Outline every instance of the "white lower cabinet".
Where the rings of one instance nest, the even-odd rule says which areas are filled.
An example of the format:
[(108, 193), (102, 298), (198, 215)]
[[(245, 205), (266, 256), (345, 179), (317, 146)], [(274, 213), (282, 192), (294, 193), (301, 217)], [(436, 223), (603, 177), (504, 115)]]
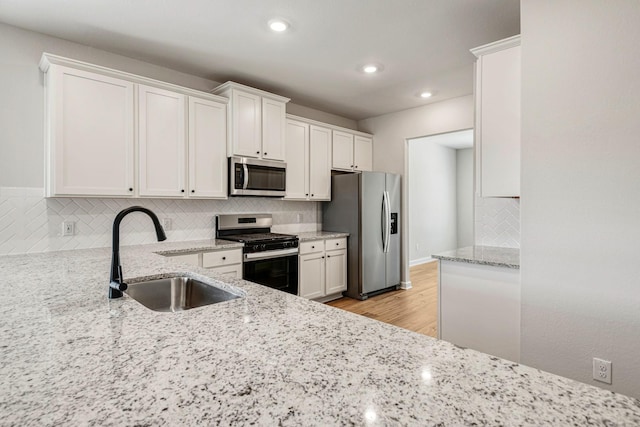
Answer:
[(236, 278), (242, 278), (242, 249), (233, 249), (231, 250), (224, 250), (212, 252), (204, 252), (202, 255), (202, 267), (207, 268), (217, 273)]
[(312, 299), (325, 297), (339, 293), (347, 290), (347, 263), (346, 238), (306, 241), (300, 244), (299, 273), (299, 296)]
[(243, 275), (242, 254), (242, 248), (236, 249), (225, 249), (213, 251), (202, 251), (185, 254), (167, 255), (177, 261), (194, 266), (206, 268), (216, 273), (233, 278), (237, 278), (241, 279)]

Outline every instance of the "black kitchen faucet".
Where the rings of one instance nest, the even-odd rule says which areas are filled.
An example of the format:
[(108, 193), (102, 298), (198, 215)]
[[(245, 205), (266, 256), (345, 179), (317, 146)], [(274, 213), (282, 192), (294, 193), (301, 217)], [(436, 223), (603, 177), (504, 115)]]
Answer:
[(112, 257), (109, 290), (108, 295), (110, 299), (123, 297), (122, 291), (127, 290), (127, 285), (123, 280), (122, 268), (120, 264), (119, 249), (119, 229), (122, 219), (131, 212), (142, 212), (147, 214), (153, 221), (158, 241), (162, 241), (166, 240), (166, 236), (158, 218), (151, 210), (140, 206), (133, 206), (120, 211), (116, 216), (113, 224)]

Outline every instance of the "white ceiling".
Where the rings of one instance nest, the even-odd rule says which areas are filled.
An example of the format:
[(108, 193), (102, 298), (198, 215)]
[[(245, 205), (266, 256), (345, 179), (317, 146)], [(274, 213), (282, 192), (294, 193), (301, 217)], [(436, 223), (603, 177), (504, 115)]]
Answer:
[[(473, 93), (473, 58), (468, 49), (520, 33), (520, 0), (59, 0), (0, 0), (0, 22), (62, 38), (221, 82), (232, 80), (264, 89), (292, 98), (293, 102), (357, 120)], [(275, 17), (282, 17), (292, 24), (291, 31), (283, 34), (271, 33), (266, 22)], [(364, 75), (357, 67), (370, 62), (381, 63), (385, 69), (377, 75)], [(433, 90), (434, 96), (426, 101), (416, 96), (424, 90)]]

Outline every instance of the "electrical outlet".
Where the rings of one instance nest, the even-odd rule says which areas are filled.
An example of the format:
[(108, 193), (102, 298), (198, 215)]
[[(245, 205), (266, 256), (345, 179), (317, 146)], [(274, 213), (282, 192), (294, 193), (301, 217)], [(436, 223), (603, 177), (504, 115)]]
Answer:
[(75, 233), (75, 222), (71, 221), (64, 221), (62, 224), (62, 235), (65, 236), (73, 236)]
[(164, 230), (166, 231), (171, 230), (172, 226), (172, 219), (170, 218), (162, 218), (161, 220), (161, 224)]
[(301, 213), (297, 213), (297, 223), (302, 223), (303, 221), (303, 214)]
[(416, 245), (416, 250), (419, 251), (420, 249), (420, 245), (421, 244), (417, 243), (416, 243), (415, 247)]
[(612, 362), (597, 358), (593, 358), (593, 379), (597, 381), (609, 384), (612, 384), (612, 375), (611, 377)]

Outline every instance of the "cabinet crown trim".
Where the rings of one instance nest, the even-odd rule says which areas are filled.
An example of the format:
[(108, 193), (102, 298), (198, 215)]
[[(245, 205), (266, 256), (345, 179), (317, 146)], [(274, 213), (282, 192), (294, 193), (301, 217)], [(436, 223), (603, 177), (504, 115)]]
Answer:
[(210, 100), (225, 104), (229, 102), (228, 98), (214, 94), (173, 84), (110, 68), (85, 62), (64, 57), (45, 52), (42, 55), (39, 65), (40, 70), (46, 74), (51, 65), (65, 66), (74, 69), (86, 71), (110, 77), (117, 78), (128, 81), (132, 83), (141, 84), (152, 86), (157, 88), (170, 90), (181, 94)]
[(521, 44), (521, 35), (516, 35), (511, 37), (480, 46), (469, 50), (470, 52), (479, 58), (480, 56), (496, 52), (518, 46)]
[(290, 98), (285, 97), (278, 95), (259, 89), (241, 84), (231, 81), (229, 81), (211, 90), (211, 93), (217, 95), (227, 92), (230, 90), (239, 90), (251, 93), (265, 98), (274, 100), (286, 103), (290, 101)]
[(290, 114), (286, 114), (286, 118), (290, 120), (307, 123), (308, 124), (326, 128), (331, 130), (335, 130), (348, 133), (353, 135), (366, 137), (373, 138), (373, 135), (365, 132), (359, 131), (352, 129), (338, 126), (327, 123), (321, 122), (303, 117)]

